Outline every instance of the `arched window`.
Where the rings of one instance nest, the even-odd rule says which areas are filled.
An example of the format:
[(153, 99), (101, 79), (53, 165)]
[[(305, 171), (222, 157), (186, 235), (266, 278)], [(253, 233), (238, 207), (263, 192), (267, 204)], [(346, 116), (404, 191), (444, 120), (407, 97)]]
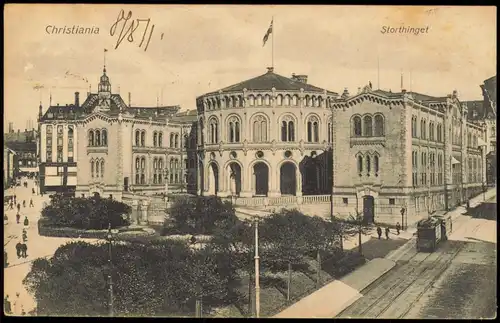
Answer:
[(434, 135), (433, 122), (429, 122), (429, 127), (428, 125), (429, 131), (429, 140), (434, 140)]
[(101, 166), (100, 164), (101, 168), (101, 176), (102, 178), (104, 177), (104, 173), (105, 165), (104, 167), (105, 162), (103, 158), (101, 161)]
[(370, 175), (371, 169), (371, 158), (370, 156), (366, 156), (366, 165), (367, 175)]
[(88, 146), (94, 146), (94, 134), (93, 130), (90, 130), (88, 133)]
[(102, 129), (101, 132), (101, 145), (103, 146), (107, 146), (107, 131), (106, 129)]
[(230, 98), (226, 96), (227, 97), (224, 97), (225, 108), (229, 108), (230, 106)]
[(142, 157), (141, 160), (141, 170), (140, 168), (141, 176), (140, 183), (143, 184), (145, 184), (146, 181), (145, 180), (146, 165), (146, 161), (145, 157)]
[(412, 116), (412, 120), (411, 127), (412, 137), (416, 137), (417, 128), (416, 130), (417, 123), (416, 118), (415, 116), (414, 116)]
[(363, 160), (362, 156), (358, 156), (357, 159), (357, 166), (358, 172), (361, 176), (361, 174), (363, 170)]
[(253, 142), (267, 142), (267, 120), (264, 116), (260, 115), (259, 115), (254, 118), (253, 125)]
[(318, 102), (317, 106), (320, 107), (324, 106), (323, 105), (323, 101), (324, 102), (323, 98), (319, 97), (318, 98)]
[(280, 93), (278, 96), (277, 94), (277, 105), (281, 106), (283, 103), (283, 97)]
[(353, 133), (355, 137), (358, 137), (362, 135), (362, 126), (361, 119), (359, 116), (355, 116), (353, 119)]
[(333, 139), (332, 137), (333, 131), (332, 125), (332, 121), (331, 118), (328, 122), (328, 136), (327, 134), (328, 139), (328, 143), (331, 143)]
[(250, 106), (254, 106), (255, 104), (255, 99), (253, 95), (251, 95), (248, 97), (248, 101)]
[(143, 131), (141, 133), (141, 146), (144, 147), (145, 145), (145, 139), (146, 133), (147, 132)]
[(317, 117), (315, 116), (311, 116), (308, 121), (307, 124), (307, 141), (310, 142), (319, 142), (319, 121)]
[(238, 104), (237, 99), (237, 97), (233, 96), (231, 99), (232, 103), (232, 107), (235, 108), (236, 108)]
[(372, 117), (370, 116), (365, 116), (363, 119), (363, 136), (365, 136), (369, 137), (373, 136), (372, 129)]
[(265, 105), (267, 106), (271, 105), (271, 100), (270, 96), (266, 94), (265, 97)]
[[(174, 146), (174, 135), (172, 132), (170, 135), (170, 144), (169, 146), (173, 148)], [(201, 129), (201, 126), (200, 127)]]
[(299, 100), (297, 95), (294, 95), (292, 99), (292, 103), (294, 106), (298, 106), (298, 104)]
[(262, 104), (262, 96), (261, 95), (257, 95), (257, 105), (261, 106)]
[(156, 147), (158, 143), (158, 135), (155, 131), (153, 134), (153, 146)]
[(306, 107), (310, 105), (310, 98), (307, 94), (304, 98), (304, 106), (306, 106)]
[(138, 130), (136, 130), (135, 135), (135, 146), (140, 146), (140, 131)]
[(379, 158), (376, 154), (374, 157), (374, 166), (375, 176), (378, 176), (379, 170)]
[(290, 97), (289, 95), (285, 95), (284, 98), (284, 100), (283, 105), (288, 106), (290, 105)]
[[(179, 148), (179, 135), (177, 134), (175, 134), (174, 139), (174, 144), (175, 148)], [(216, 135), (218, 135), (218, 133), (216, 130)]]
[(91, 169), (91, 177), (94, 178), (95, 170), (95, 164), (93, 160), (92, 159), (90, 163)]
[(101, 137), (100, 130), (95, 130), (95, 146), (101, 146)]
[(228, 123), (228, 132), (229, 136), (228, 141), (232, 143), (235, 142), (240, 142), (240, 126), (239, 119), (234, 116), (229, 118)]
[(72, 125), (68, 126), (68, 162), (73, 162), (74, 154), (74, 130)]
[(375, 129), (374, 127), (375, 136), (377, 137), (381, 137), (385, 135), (384, 132), (384, 120), (383, 116), (379, 115), (377, 115), (374, 117)]
[(158, 147), (162, 147), (163, 145), (163, 134), (161, 131), (158, 135)]
[[(214, 144), (218, 142), (218, 122), (216, 118), (212, 118), (209, 120), (210, 138), (210, 143)], [(176, 137), (176, 140), (177, 142), (177, 138)], [(175, 136), (177, 137), (177, 135)]]
[(421, 129), (421, 135), (422, 139), (426, 139), (427, 137), (426, 131), (427, 127), (426, 124), (426, 120), (422, 120), (422, 124), (423, 122)]
[(99, 178), (100, 176), (99, 171), (100, 173), (100, 161), (98, 158), (95, 162), (95, 170), (96, 178)]

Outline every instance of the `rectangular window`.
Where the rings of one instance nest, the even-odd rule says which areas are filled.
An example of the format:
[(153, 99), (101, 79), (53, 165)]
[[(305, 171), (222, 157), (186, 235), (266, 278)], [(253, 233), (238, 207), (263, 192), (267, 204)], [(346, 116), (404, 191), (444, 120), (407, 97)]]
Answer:
[(393, 198), (389, 198), (389, 205), (395, 205), (395, 199)]
[(343, 203), (344, 205), (348, 205), (348, 198), (343, 198)]

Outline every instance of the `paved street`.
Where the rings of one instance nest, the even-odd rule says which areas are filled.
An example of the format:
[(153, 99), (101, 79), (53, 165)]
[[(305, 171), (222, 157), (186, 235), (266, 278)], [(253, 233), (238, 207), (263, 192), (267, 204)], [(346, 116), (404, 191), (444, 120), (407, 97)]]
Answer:
[[(18, 187), (14, 190), (18, 200), (22, 204), (23, 199), (26, 200), (27, 208), (21, 208), (21, 223), (17, 225), (15, 217), (17, 210), (8, 210), (4, 206), (4, 212), (8, 217), (8, 223), (4, 225), (4, 249), (7, 251), (9, 267), (4, 269), (4, 296), (8, 295), (11, 302), (14, 314), (21, 315), (21, 306), (26, 313), (35, 308), (35, 302), (32, 297), (28, 294), (21, 282), (30, 270), (32, 261), (40, 257), (52, 256), (58, 247), (68, 242), (77, 240), (77, 239), (61, 238), (43, 237), (38, 234), (37, 224), (44, 201), (48, 203), (50, 199), (48, 195), (32, 195), (33, 180), (28, 180), (28, 188)], [(27, 243), (28, 249), (27, 254), (28, 258), (17, 258), (15, 246), (22, 238), (23, 220), (26, 215), (30, 221), (27, 233), (28, 239)], [(29, 208), (29, 199), (33, 197), (34, 207)], [(95, 241), (94, 239), (78, 239), (78, 240)], [(19, 293), (19, 298), (16, 297), (16, 293)]]
[(398, 256), (396, 267), (362, 292), (363, 297), (342, 312), (338, 317), (381, 318), (391, 319), (400, 318), (490, 318), (496, 315), (496, 257), (496, 204), (494, 196), (487, 203), (480, 205), (469, 215), (459, 215), (455, 217), (452, 233), (449, 240), (441, 245), (438, 250), (432, 253), (418, 253), (414, 246)]

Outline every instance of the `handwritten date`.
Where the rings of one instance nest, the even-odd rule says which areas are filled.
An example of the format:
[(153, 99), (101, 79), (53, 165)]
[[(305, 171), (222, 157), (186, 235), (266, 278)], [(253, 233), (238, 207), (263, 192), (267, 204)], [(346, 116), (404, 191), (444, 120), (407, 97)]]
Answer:
[[(133, 43), (135, 40), (136, 31), (140, 26), (144, 26), (141, 40), (138, 46), (140, 49), (142, 46), (146, 52), (150, 42), (154, 31), (155, 25), (151, 23), (151, 19), (132, 19), (132, 11), (128, 11), (126, 17), (123, 8), (118, 15), (117, 19), (113, 24), (110, 29), (110, 35), (113, 36), (117, 35), (117, 29), (119, 32), (116, 44), (115, 49), (117, 49), (125, 38), (129, 43)], [(163, 32), (160, 38), (163, 39)]]

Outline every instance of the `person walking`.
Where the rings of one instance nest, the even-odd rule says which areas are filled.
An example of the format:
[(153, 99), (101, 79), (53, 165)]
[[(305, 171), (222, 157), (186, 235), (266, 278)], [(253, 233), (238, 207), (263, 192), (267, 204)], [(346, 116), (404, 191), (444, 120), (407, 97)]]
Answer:
[(34, 207), (33, 199), (31, 197), (29, 207)]
[(380, 241), (382, 234), (382, 230), (379, 225), (378, 227), (377, 225), (377, 230), (378, 238)]
[(8, 209), (14, 209), (14, 204), (12, 198), (9, 205), (10, 208)]
[(399, 222), (397, 222), (396, 227), (397, 235), (399, 235), (400, 234), (401, 226)]
[(20, 242), (18, 242), (15, 247), (16, 247), (16, 249), (18, 260), (22, 255), (22, 243)]
[(17, 204), (17, 197), (18, 196), (14, 195), (14, 204)]
[(32, 191), (32, 195), (35, 195), (35, 189), (33, 186)]
[(21, 206), (20, 202), (19, 204), (18, 202), (17, 207), (18, 212), (20, 212)]
[(27, 207), (26, 206), (26, 202), (27, 201), (23, 200), (23, 208)]
[(17, 213), (16, 216), (16, 221), (18, 225), (20, 222), (20, 217), (21, 217), (19, 213)]
[(389, 227), (386, 227), (385, 232), (386, 239), (389, 239), (389, 235), (390, 231)]
[(9, 299), (9, 295), (6, 295), (4, 299), (4, 309), (5, 313), (9, 315), (12, 314), (12, 307), (11, 303)]
[(25, 228), (27, 228), (29, 225), (29, 221), (27, 217), (28, 216), (25, 216), (24, 223)]
[(21, 257), (26, 258), (27, 258), (27, 245), (26, 243), (22, 243), (21, 246)]
[(24, 243), (27, 242), (27, 233), (26, 229), (23, 229), (22, 236), (23, 241)]

